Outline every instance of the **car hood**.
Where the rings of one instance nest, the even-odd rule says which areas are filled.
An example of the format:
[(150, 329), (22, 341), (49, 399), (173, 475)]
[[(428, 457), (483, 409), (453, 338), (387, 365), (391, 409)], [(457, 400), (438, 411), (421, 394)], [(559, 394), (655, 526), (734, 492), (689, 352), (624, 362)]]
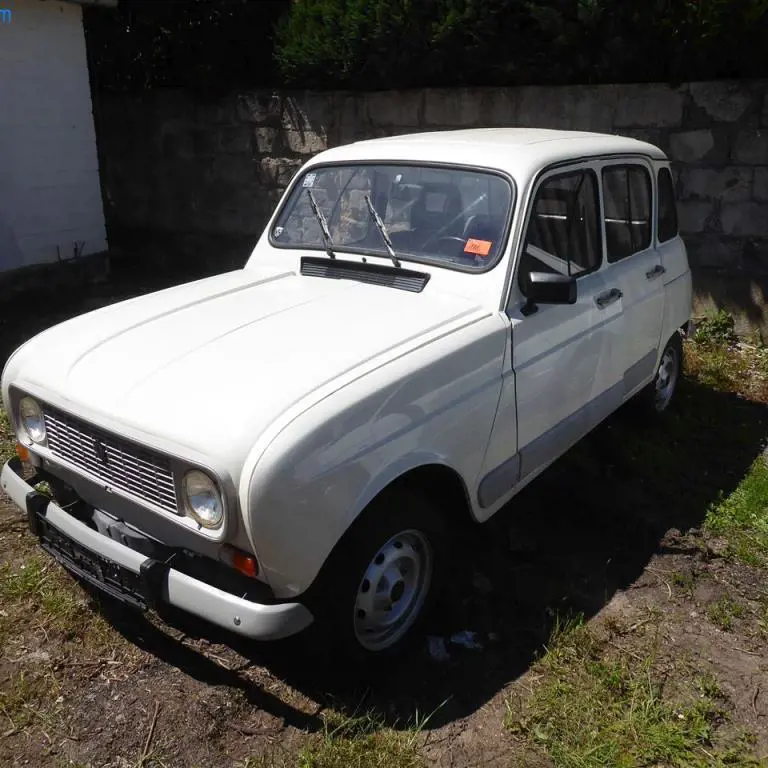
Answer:
[(56, 403), (106, 424), (125, 425), (131, 431), (159, 438), (153, 444), (168, 443), (209, 456), (227, 464), (242, 463), (250, 447), (269, 424), (314, 391), (359, 368), (381, 365), (410, 347), (488, 314), (467, 298), (424, 290), (421, 294), (357, 282), (300, 276), (293, 272), (247, 268), (122, 302), (81, 316), (45, 331), (20, 350), (10, 361), (4, 382), (51, 393)]

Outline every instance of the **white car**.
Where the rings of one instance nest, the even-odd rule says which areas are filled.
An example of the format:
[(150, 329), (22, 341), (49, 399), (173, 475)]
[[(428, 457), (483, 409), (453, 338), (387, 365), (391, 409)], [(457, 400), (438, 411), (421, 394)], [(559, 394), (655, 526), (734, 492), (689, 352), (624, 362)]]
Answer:
[[(43, 547), (75, 575), (142, 609), (170, 604), (249, 638), (277, 639), (314, 625), (352, 660), (386, 656), (415, 636), (442, 579), (450, 575), (450, 529), (463, 520), (485, 522), (566, 450), (630, 398), (636, 397), (653, 413), (666, 409), (675, 391), (691, 309), (691, 275), (677, 225), (670, 162), (657, 147), (620, 136), (527, 129), (483, 129), (412, 135), (361, 142), (319, 153), (296, 175), (244, 268), (108, 306), (49, 329), (15, 351), (3, 372), (2, 397), (19, 439), (19, 455), (2, 470), (2, 488), (24, 510)], [(38, 470), (36, 479), (23, 480), (21, 458)], [(41, 478), (49, 482), (54, 499), (32, 489)]]

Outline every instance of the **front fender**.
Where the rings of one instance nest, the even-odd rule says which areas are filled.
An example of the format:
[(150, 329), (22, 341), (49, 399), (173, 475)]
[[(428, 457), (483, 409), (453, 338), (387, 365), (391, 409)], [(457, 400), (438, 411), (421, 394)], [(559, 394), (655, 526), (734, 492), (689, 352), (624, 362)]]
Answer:
[(267, 446), (255, 449), (245, 466), (239, 489), (246, 528), (263, 575), (279, 597), (292, 597), (307, 589), (350, 524), (385, 487), (409, 470), (428, 464), (441, 464), (454, 470), (463, 479), (471, 499), (483, 460), (499, 398), (507, 326), (494, 314), (392, 361), (355, 380), (304, 410), (272, 437)]

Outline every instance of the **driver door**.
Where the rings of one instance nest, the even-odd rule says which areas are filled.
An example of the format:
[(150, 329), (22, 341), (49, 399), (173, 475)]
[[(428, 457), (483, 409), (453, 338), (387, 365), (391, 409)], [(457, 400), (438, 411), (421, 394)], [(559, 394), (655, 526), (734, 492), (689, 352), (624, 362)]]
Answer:
[[(507, 309), (510, 326), (510, 352), (505, 363), (504, 378), (499, 408), (484, 466), (492, 479), (494, 470), (506, 467), (507, 484), (514, 475), (517, 484), (532, 478), (622, 403), (623, 362), (620, 352), (622, 317), (621, 293), (606, 279), (599, 178), (596, 168), (587, 163), (545, 173), (537, 182), (527, 214), (524, 234)], [(532, 272), (556, 272), (577, 277), (577, 301), (573, 304), (539, 305), (530, 313), (525, 294), (526, 278)], [(486, 493), (486, 507), (495, 501)], [(501, 489), (503, 485), (497, 482), (492, 487)]]

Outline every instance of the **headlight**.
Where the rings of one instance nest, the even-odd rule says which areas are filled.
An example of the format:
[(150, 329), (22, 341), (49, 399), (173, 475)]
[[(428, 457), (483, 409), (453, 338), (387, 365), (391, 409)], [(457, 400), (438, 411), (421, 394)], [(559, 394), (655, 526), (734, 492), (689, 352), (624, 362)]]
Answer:
[(192, 470), (186, 474), (183, 480), (183, 495), (187, 514), (202, 526), (206, 528), (216, 528), (221, 525), (223, 518), (223, 505), (220, 493), (215, 482), (206, 474), (197, 470)]
[(23, 397), (19, 403), (19, 419), (21, 428), (23, 432), (32, 442), (40, 444), (45, 442), (46, 436), (46, 432), (45, 423), (42, 411), (38, 403), (32, 397)]

